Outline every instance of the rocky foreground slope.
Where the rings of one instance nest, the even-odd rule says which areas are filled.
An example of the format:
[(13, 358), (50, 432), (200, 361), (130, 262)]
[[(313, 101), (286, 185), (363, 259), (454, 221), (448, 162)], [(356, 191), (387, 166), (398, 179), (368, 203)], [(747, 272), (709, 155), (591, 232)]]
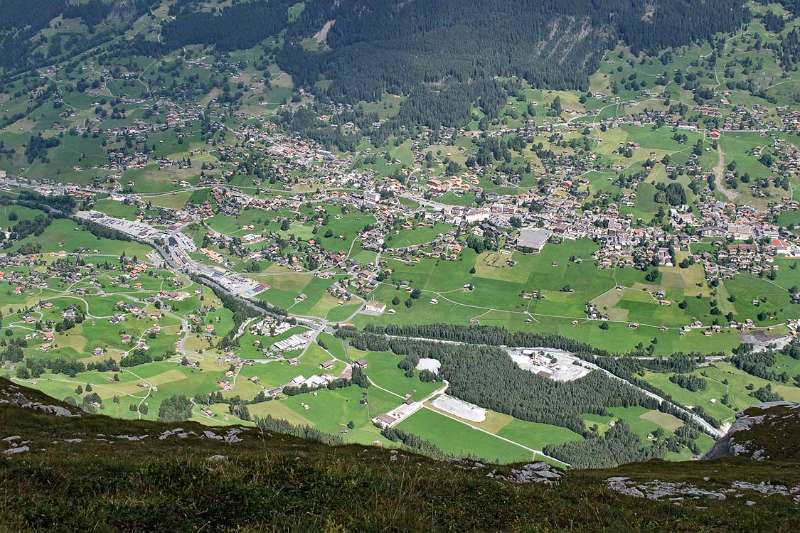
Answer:
[(192, 423), (172, 424), (123, 421), (83, 413), (33, 391), (0, 379), (0, 531), (107, 530), (147, 531), (220, 530), (490, 530), (689, 530), (693, 531), (792, 530), (800, 513), (800, 472), (797, 450), (800, 410), (796, 404), (769, 404), (748, 410), (729, 435), (711, 452), (716, 459), (687, 463), (647, 462), (609, 470), (559, 472), (541, 463), (500, 467), (468, 461), (439, 462), (401, 450), (386, 450), (355, 445), (334, 447), (279, 434), (235, 427), (209, 428)]
[(706, 455), (704, 459), (716, 459), (721, 457), (742, 456), (759, 461), (774, 458), (786, 460), (800, 461), (800, 404), (786, 401), (774, 401), (760, 404), (749, 408), (738, 415), (736, 421), (724, 437), (720, 439)]

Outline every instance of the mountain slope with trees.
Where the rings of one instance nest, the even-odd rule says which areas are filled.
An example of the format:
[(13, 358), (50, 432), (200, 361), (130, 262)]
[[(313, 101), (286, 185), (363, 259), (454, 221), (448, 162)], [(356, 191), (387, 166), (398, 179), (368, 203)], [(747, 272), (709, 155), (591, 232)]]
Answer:
[[(17, 0), (0, 0), (0, 12), (9, 15), (0, 20), (0, 81), (36, 68), (56, 64), (90, 51), (121, 57), (167, 58), (174, 51), (198, 44), (222, 54), (263, 45), (263, 68), (274, 61), (293, 77), (295, 86), (326, 100), (341, 103), (378, 100), (388, 93), (408, 96), (394, 127), (457, 126), (469, 121), (473, 104), (492, 119), (508, 95), (497, 78), (518, 77), (536, 87), (587, 90), (589, 75), (596, 70), (604, 53), (621, 41), (638, 54), (712, 39), (718, 32), (734, 32), (751, 18), (743, 0), (610, 0), (587, 2), (580, 0), (478, 0), (466, 3), (456, 0), (421, 1), (357, 0), (346, 2), (331, 0), (264, 0), (228, 2), (185, 0), (172, 3), (158, 0), (110, 0), (35, 2), (36, 10)], [(792, 61), (790, 42), (786, 47), (786, 61)]]
[[(386, 91), (405, 95), (424, 84), (445, 82), (462, 83), (499, 76), (518, 76), (537, 86), (566, 89), (586, 89), (588, 75), (595, 70), (604, 51), (621, 39), (636, 53), (641, 50), (650, 52), (712, 38), (716, 32), (734, 31), (750, 17), (741, 0), (704, 1), (631, 1), (609, 0), (598, 2), (546, 0), (482, 0), (466, 3), (455, 0), (399, 2), (395, 0), (341, 2), (322, 0), (308, 5), (298, 21), (289, 28), (286, 46), (278, 56), (279, 64), (294, 75), (299, 83), (309, 87), (322, 78), (331, 82), (326, 94), (339, 101), (377, 100)], [(326, 21), (335, 21), (327, 36), (327, 49), (320, 52), (305, 50), (301, 39), (317, 32)]]

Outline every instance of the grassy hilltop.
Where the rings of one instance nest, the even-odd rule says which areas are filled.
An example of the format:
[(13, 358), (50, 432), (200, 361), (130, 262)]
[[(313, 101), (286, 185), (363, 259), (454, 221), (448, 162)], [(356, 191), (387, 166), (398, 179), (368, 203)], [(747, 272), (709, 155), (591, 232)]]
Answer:
[[(791, 487), (800, 484), (797, 456), (775, 456), (760, 462), (737, 458), (674, 464), (656, 461), (608, 470), (570, 471), (557, 485), (519, 484), (497, 480), (514, 469), (469, 462), (439, 462), (403, 451), (358, 446), (332, 446), (266, 431), (219, 429), (204, 435), (207, 428), (194, 423), (171, 424), (117, 420), (95, 415), (55, 416), (41, 412), (41, 405), (79, 411), (2, 379), (0, 389), (0, 529), (12, 531), (63, 530), (288, 530), (594, 530), (688, 530), (692, 531), (789, 530), (796, 519), (797, 505), (790, 496), (764, 495), (749, 489), (731, 489), (735, 482), (766, 483)], [(726, 498), (678, 496), (654, 501), (621, 494), (607, 487), (611, 478), (623, 477), (641, 486), (656, 480), (683, 484), (712, 493), (726, 491)], [(763, 436), (778, 427), (767, 425), (750, 430)], [(670, 485), (677, 492), (681, 485)]]

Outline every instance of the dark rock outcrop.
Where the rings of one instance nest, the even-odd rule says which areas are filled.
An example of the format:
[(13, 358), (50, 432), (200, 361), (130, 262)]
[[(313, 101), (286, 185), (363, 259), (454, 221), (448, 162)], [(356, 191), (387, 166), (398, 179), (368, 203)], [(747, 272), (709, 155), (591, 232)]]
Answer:
[(798, 428), (800, 428), (800, 404), (786, 401), (776, 401), (755, 405), (738, 414), (735, 422), (723, 438), (718, 440), (712, 449), (703, 458), (712, 459), (737, 456), (745, 456), (758, 461), (774, 458), (785, 459), (793, 458), (799, 453), (797, 449)]

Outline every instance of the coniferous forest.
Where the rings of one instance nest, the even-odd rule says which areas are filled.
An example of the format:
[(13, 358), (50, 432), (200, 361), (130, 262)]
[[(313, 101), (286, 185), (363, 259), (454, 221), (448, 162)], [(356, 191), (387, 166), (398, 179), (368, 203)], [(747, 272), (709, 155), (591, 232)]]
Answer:
[(406, 357), (414, 367), (419, 358), (433, 358), (442, 362), (441, 377), (449, 382), (448, 393), (466, 401), (525, 420), (562, 426), (584, 435), (586, 431), (580, 413), (607, 414), (607, 406), (642, 406), (654, 409), (658, 407), (658, 402), (625, 383), (595, 371), (580, 380), (565, 383), (555, 382), (518, 368), (511, 358), (500, 348), (491, 346), (468, 346), (407, 339), (392, 339), (385, 336), (357, 332), (347, 329), (340, 329), (337, 334), (345, 338), (357, 349), (376, 351), (390, 351)]
[[(734, 30), (749, 18), (740, 0), (700, 1), (679, 0), (654, 2), (613, 0), (600, 2), (545, 0), (479, 0), (467, 3), (456, 0), (442, 0), (435, 2), (362, 1), (343, 3), (327, 0), (307, 9), (290, 30), (287, 44), (278, 59), (303, 85), (310, 85), (322, 77), (332, 81), (328, 93), (333, 99), (351, 101), (380, 98), (384, 91), (406, 94), (422, 84), (444, 80), (461, 83), (498, 76), (518, 75), (535, 85), (557, 88), (585, 88), (587, 75), (595, 69), (605, 48), (622, 38), (635, 52), (678, 46), (694, 41), (710, 39), (716, 32)], [(336, 20), (326, 39), (330, 51), (306, 52), (297, 38), (319, 29), (327, 20)]]
[[(199, 1), (181, 0), (169, 6), (170, 20), (162, 25), (159, 40), (140, 36), (113, 50), (116, 55), (146, 55), (158, 57), (188, 45), (209, 45), (223, 53), (255, 46), (274, 37), (273, 53), (278, 65), (293, 76), (295, 84), (330, 101), (348, 103), (380, 99), (386, 92), (409, 96), (393, 126), (458, 126), (468, 121), (474, 104), (490, 119), (507, 95), (495, 78), (517, 76), (537, 87), (587, 90), (589, 74), (596, 69), (604, 52), (622, 40), (634, 53), (649, 52), (712, 39), (717, 32), (734, 31), (750, 19), (743, 0), (611, 0), (587, 2), (582, 0), (448, 0), (403, 2), (396, 0), (308, 0), (293, 21), (287, 16), (293, 0), (235, 2), (209, 10)], [(0, 0), (0, 12), (12, 14), (0, 21), (0, 66), (7, 75), (74, 55), (99, 44), (154, 5), (150, 0), (114, 4), (103, 0), (82, 3), (58, 2), (35, 2), (37, 9), (20, 9), (19, 0)], [(79, 39), (50, 43), (44, 54), (35, 34), (57, 15), (83, 21), (91, 30)], [(308, 46), (308, 40), (325, 26), (330, 30), (316, 49)], [(796, 60), (791, 38), (786, 43), (785, 62)], [(347, 149), (348, 139), (337, 138), (331, 143)]]

